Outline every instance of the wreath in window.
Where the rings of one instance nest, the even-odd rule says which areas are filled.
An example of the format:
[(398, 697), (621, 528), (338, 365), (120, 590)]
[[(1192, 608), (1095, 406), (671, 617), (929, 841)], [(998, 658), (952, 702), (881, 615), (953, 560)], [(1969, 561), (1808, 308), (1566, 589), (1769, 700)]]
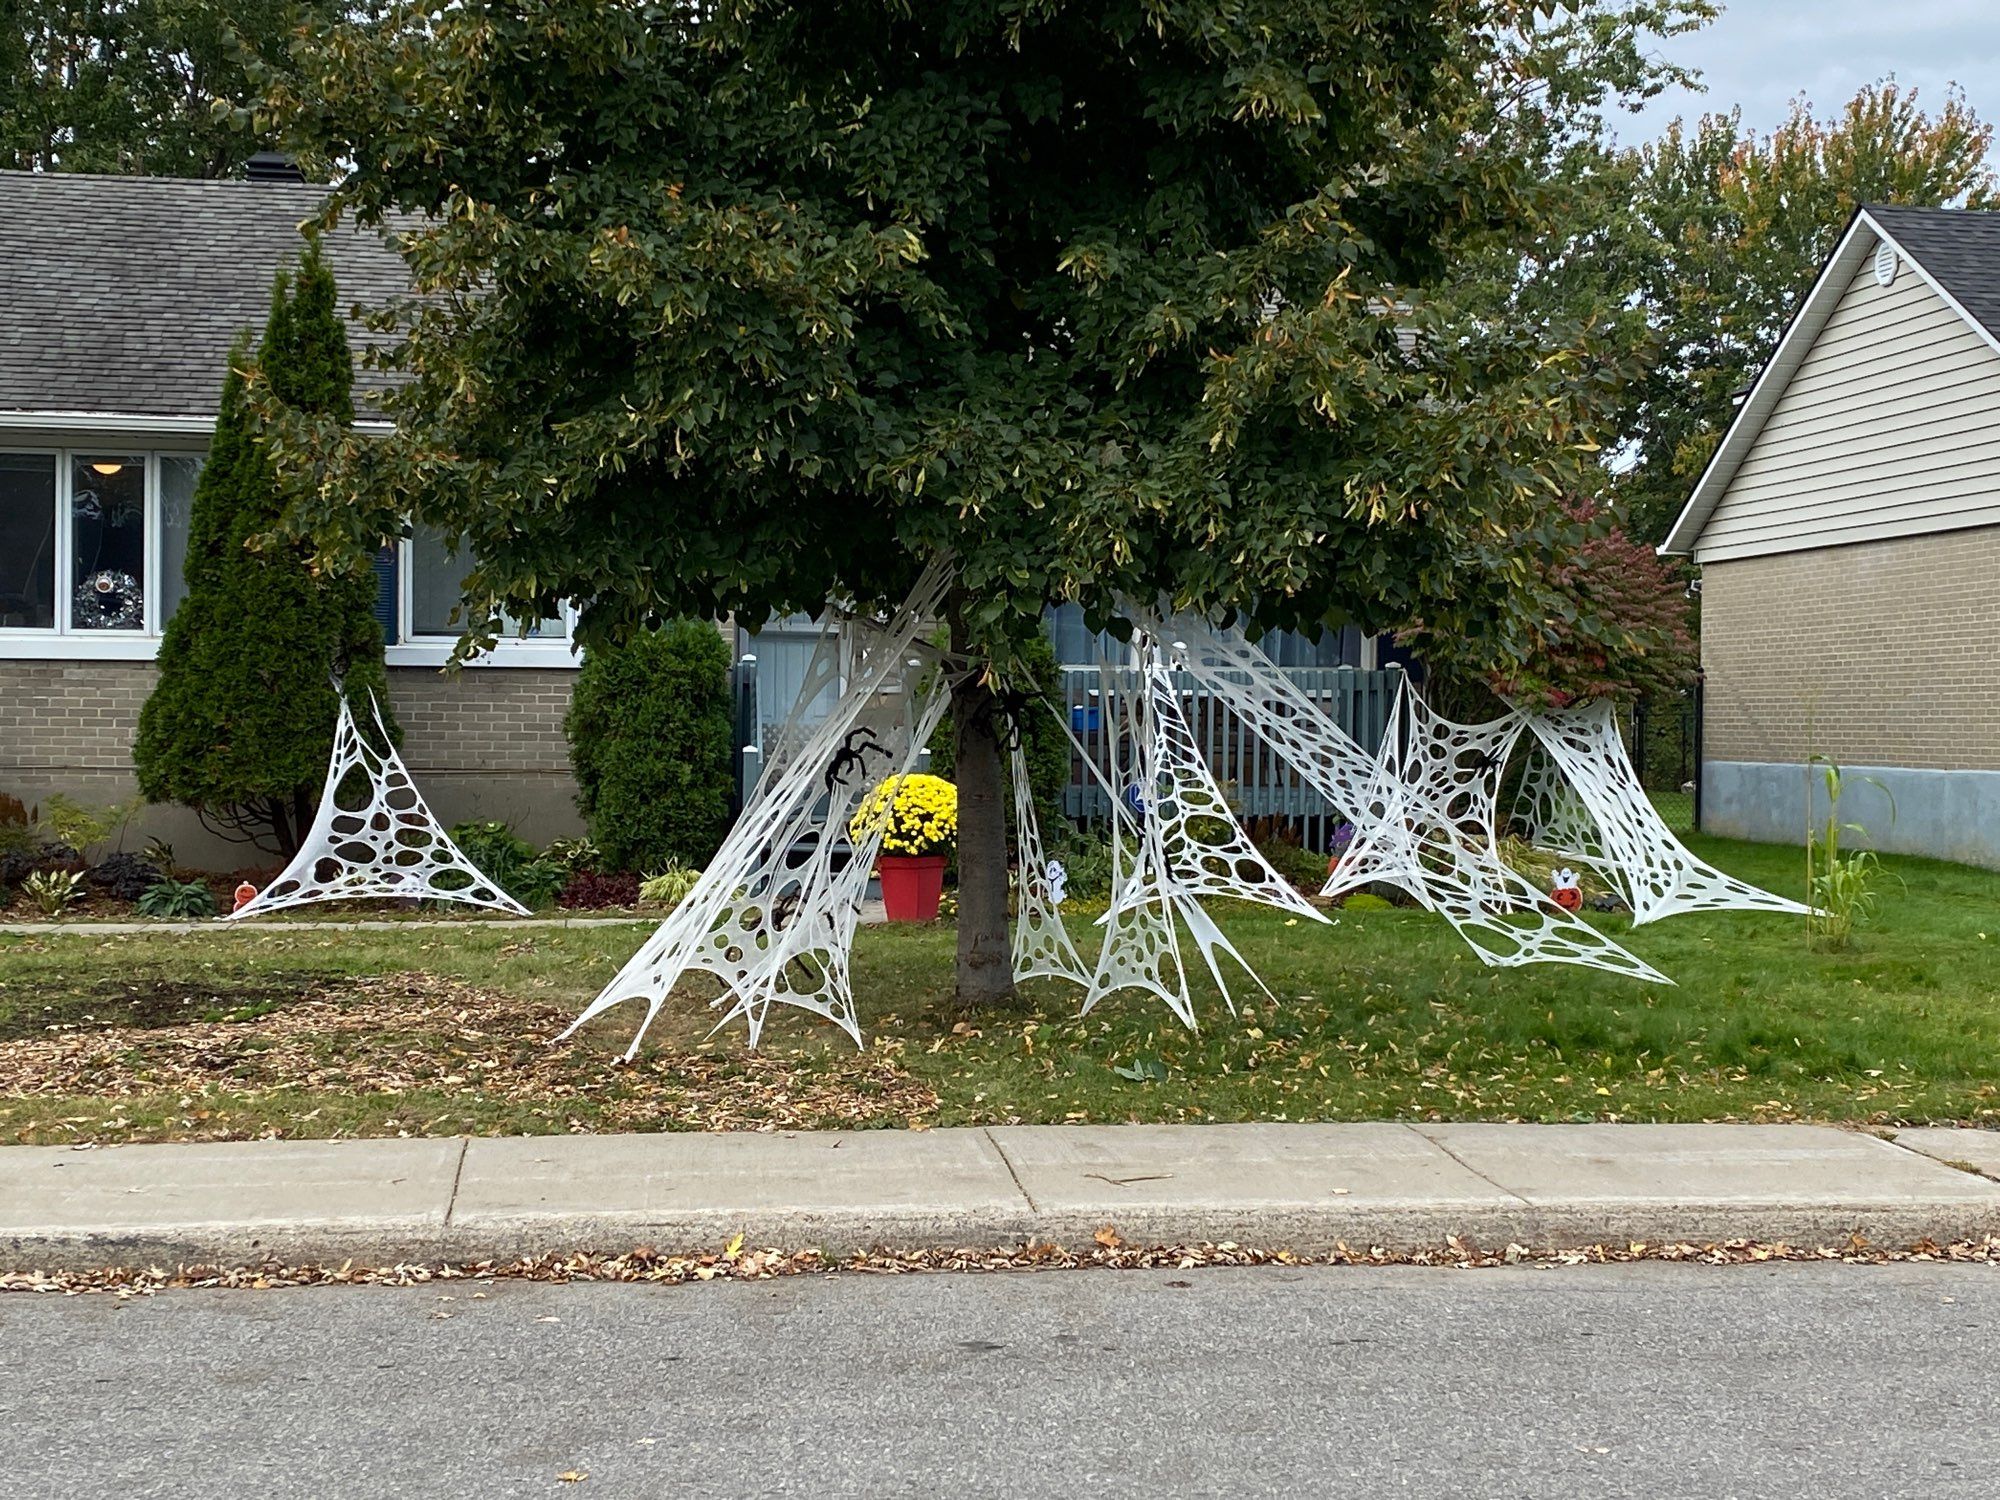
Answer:
[(72, 603), (73, 624), (80, 629), (132, 630), (143, 628), (144, 610), (141, 586), (131, 573), (107, 569), (90, 574), (77, 586)]

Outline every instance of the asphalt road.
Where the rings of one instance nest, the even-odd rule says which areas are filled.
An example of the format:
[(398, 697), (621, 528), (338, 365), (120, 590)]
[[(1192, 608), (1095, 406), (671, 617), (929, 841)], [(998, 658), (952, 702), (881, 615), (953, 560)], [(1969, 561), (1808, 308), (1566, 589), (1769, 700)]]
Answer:
[(1285, 1269), (812, 1279), (681, 1287), (495, 1285), (421, 1289), (348, 1288), (168, 1294), (142, 1302), (0, 1296), (0, 1497), (370, 1500), (374, 1496), (499, 1497), (1214, 1495), (1218, 1496), (1867, 1497), (2000, 1494), (2000, 1270), (1902, 1265), (1460, 1271)]

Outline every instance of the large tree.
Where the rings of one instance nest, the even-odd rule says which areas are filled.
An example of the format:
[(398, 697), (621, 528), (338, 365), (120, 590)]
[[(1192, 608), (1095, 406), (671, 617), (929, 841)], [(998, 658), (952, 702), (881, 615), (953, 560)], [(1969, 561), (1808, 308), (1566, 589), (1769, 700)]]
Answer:
[(345, 427), (352, 419), (352, 364), (332, 274), (314, 244), (303, 253), (295, 276), (280, 273), (255, 361), (243, 342), (231, 354), (215, 431), (190, 510), (185, 596), (163, 633), (157, 684), (141, 713), (133, 754), (140, 787), (148, 800), (187, 804), (214, 830), (290, 857), (311, 826), (330, 753), (337, 705), (332, 682), (339, 675), (366, 723), (370, 691), (388, 715), (381, 629), (372, 614), (376, 594), (369, 574), (319, 570), (305, 544), (276, 534), (287, 507), (265, 444), (264, 410), (319, 416)]
[(337, 424), (296, 425), (285, 445), (302, 500), (295, 518), (328, 557), (349, 554), (408, 506), (474, 555), (468, 644), (575, 599), (585, 637), (617, 637), (670, 614), (742, 615), (898, 600), (926, 558), (949, 552), (958, 570), (946, 621), (954, 647), (989, 666), (954, 690), (961, 803), (959, 997), (969, 1004), (1008, 996), (1004, 827), (995, 696), (1049, 601), (1076, 600), (1101, 624), (1124, 596), (1239, 611), (1257, 625), (1391, 627), (1418, 616), (1508, 662), (1530, 650), (1547, 574), (1522, 556), (1559, 547), (1572, 530), (1559, 499), (1585, 482), (1616, 376), (1587, 329), (1514, 323), (1436, 296), (1461, 255), (1533, 232), (1552, 90), (1586, 85), (1603, 29), (1549, 27), (1651, 8), (1572, 0), (785, 0), (511, 0), (408, 6), (308, 41), (272, 89), (274, 120), (326, 157), (351, 163), (330, 212), (427, 216), (405, 243), (423, 299), (409, 308), (391, 441), (357, 441)]
[(259, 147), (280, 144), (274, 134), (259, 136), (243, 127), (258, 92), (247, 71), (251, 55), (281, 59), (292, 27), (324, 23), (347, 8), (333, 0), (42, 0), (8, 0), (0, 6), (0, 165), (24, 169), (215, 177), (231, 174)]

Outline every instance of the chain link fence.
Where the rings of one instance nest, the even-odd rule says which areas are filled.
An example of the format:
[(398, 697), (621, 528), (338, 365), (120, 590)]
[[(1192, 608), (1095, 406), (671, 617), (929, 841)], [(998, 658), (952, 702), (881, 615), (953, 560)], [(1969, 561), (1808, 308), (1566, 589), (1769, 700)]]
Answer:
[(1701, 718), (1700, 683), (1680, 693), (1641, 698), (1623, 718), (1622, 727), (1627, 750), (1641, 783), (1667, 826), (1676, 832), (1696, 832), (1699, 823), (1700, 739)]

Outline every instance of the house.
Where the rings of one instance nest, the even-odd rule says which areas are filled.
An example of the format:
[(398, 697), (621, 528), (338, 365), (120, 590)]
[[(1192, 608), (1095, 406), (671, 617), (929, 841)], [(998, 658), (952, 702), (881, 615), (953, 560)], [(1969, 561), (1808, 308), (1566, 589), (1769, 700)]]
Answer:
[(1725, 434), (1662, 549), (1700, 562), (1704, 675), (1703, 826), (1710, 833), (1799, 842), (1807, 823), (1808, 757), (1828, 756), (1847, 772), (1841, 820), (1861, 823), (1872, 846), (2000, 867), (2000, 214), (1962, 210), (1866, 207), (1857, 212)]
[[(239, 330), (262, 328), (274, 273), (297, 259), (301, 222), (317, 211), (324, 195), (281, 162), (259, 161), (249, 181), (185, 180), (0, 172), (0, 660), (0, 790), (32, 805), (54, 792), (105, 804), (135, 793), (130, 753), (139, 710), (152, 689), (161, 631), (179, 600), (189, 504), (213, 427), (228, 351)], [(441, 819), (504, 818), (536, 841), (579, 830), (562, 724), (576, 663), (564, 621), (547, 621), (536, 639), (507, 641), (455, 678), (439, 673), (457, 635), (449, 620), (462, 574), (435, 536), (418, 535), (378, 562), (391, 694), (409, 762)], [(406, 290), (403, 262), (378, 236), (347, 230), (329, 237), (327, 250), (345, 302), (376, 305)], [(138, 826), (169, 839), (186, 862), (243, 863), (247, 856), (213, 839), (182, 809), (149, 809)], [(372, 377), (357, 370), (362, 422)], [(372, 335), (355, 322), (349, 333), (358, 350)]]

